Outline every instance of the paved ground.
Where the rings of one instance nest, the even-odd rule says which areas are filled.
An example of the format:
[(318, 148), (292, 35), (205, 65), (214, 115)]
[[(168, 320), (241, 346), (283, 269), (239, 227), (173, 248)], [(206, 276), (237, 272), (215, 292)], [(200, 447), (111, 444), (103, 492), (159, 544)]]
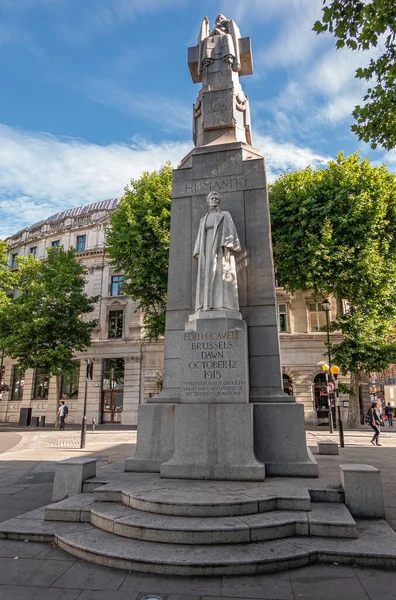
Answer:
[[(0, 600), (117, 600), (139, 600), (145, 596), (159, 596), (166, 600), (213, 600), (217, 598), (283, 600), (396, 600), (396, 572), (332, 565), (315, 565), (277, 574), (259, 576), (199, 578), (166, 577), (124, 572), (94, 565), (75, 558), (50, 545), (20, 541), (0, 540)], [(35, 431), (19, 430), (15, 432), (9, 430), (0, 432), (0, 521), (34, 509), (50, 502), (55, 461), (82, 454), (97, 457), (100, 464), (122, 460), (132, 454), (137, 432), (122, 430), (98, 431), (88, 437), (86, 450), (78, 450), (79, 431), (56, 432), (51, 430)], [(382, 448), (374, 448), (369, 444), (370, 433), (367, 429), (346, 433), (346, 446), (339, 457), (326, 457), (321, 463), (321, 470), (334, 469), (339, 462), (362, 462), (378, 466), (381, 470), (388, 523), (396, 530), (396, 427), (394, 431), (385, 430), (381, 438)], [(307, 432), (308, 444), (314, 449), (319, 439), (337, 439), (337, 434), (330, 436), (324, 429)]]

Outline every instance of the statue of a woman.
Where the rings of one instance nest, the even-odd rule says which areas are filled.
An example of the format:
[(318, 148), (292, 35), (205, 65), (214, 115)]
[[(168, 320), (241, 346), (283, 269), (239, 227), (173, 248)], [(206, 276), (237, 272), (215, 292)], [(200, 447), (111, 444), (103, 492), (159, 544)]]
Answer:
[(216, 192), (210, 192), (207, 197), (207, 202), (209, 206), (209, 211), (201, 220), (193, 254), (198, 261), (198, 267), (195, 311), (202, 310), (206, 311), (220, 309), (239, 310), (236, 269), (234, 253), (242, 251), (233, 220), (229, 212), (220, 210), (220, 195)]
[(209, 21), (207, 17), (203, 19), (198, 40), (199, 46), (198, 73), (203, 76), (206, 68), (218, 59), (231, 66), (232, 71), (239, 71), (241, 67), (241, 63), (239, 47), (239, 39), (241, 35), (238, 27), (234, 21), (228, 20), (225, 16), (221, 14), (217, 16), (214, 29), (210, 31)]

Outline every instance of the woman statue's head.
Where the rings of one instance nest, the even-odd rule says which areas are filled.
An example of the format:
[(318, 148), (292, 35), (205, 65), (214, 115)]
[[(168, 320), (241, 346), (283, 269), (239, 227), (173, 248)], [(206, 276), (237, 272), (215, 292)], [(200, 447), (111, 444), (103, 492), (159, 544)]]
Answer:
[(219, 207), (221, 200), (219, 193), (215, 191), (213, 191), (208, 194), (207, 198), (207, 202), (209, 206), (210, 209), (217, 208)]
[(224, 15), (220, 14), (216, 17), (215, 26), (216, 24), (216, 28), (217, 27), (221, 26), (224, 22), (227, 22), (227, 18)]

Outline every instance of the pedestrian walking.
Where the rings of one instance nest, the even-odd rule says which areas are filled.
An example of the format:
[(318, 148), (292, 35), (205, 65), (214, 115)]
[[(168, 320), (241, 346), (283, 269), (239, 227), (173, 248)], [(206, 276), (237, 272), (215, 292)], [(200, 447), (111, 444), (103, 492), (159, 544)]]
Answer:
[(61, 404), (58, 410), (59, 423), (60, 423), (59, 428), (61, 430), (65, 430), (65, 419), (68, 413), (68, 408), (64, 401), (61, 401)]
[(390, 403), (389, 401), (387, 405), (385, 408), (385, 414), (388, 420), (389, 427), (393, 427), (393, 408)]
[(371, 440), (371, 444), (378, 446), (382, 446), (379, 442), (380, 426), (384, 424), (382, 418), (380, 411), (378, 407), (378, 402), (373, 401), (371, 407), (367, 414), (366, 421), (371, 427), (374, 432), (373, 438)]

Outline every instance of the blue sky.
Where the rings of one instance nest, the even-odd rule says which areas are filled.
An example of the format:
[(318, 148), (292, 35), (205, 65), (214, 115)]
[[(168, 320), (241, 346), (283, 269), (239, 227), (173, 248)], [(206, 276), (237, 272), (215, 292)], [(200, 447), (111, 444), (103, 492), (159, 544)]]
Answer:
[(196, 43), (202, 17), (207, 15), (212, 23), (219, 12), (236, 21), (243, 35), (252, 37), (254, 75), (241, 78), (244, 91), (249, 96), (252, 113), (253, 143), (263, 151), (271, 180), (284, 171), (324, 164), (340, 150), (350, 153), (356, 151), (396, 170), (396, 152), (372, 151), (350, 132), (351, 112), (363, 96), (364, 86), (353, 77), (356, 67), (368, 60), (367, 52), (335, 51), (332, 36), (318, 36), (310, 29), (321, 12), (322, 0), (77, 0), (0, 0), (0, 237), (4, 237), (60, 210), (121, 195), (130, 178), (139, 176), (142, 171), (158, 168), (168, 160), (175, 164), (191, 149), (191, 108), (200, 86), (192, 83), (187, 64), (187, 47)]

